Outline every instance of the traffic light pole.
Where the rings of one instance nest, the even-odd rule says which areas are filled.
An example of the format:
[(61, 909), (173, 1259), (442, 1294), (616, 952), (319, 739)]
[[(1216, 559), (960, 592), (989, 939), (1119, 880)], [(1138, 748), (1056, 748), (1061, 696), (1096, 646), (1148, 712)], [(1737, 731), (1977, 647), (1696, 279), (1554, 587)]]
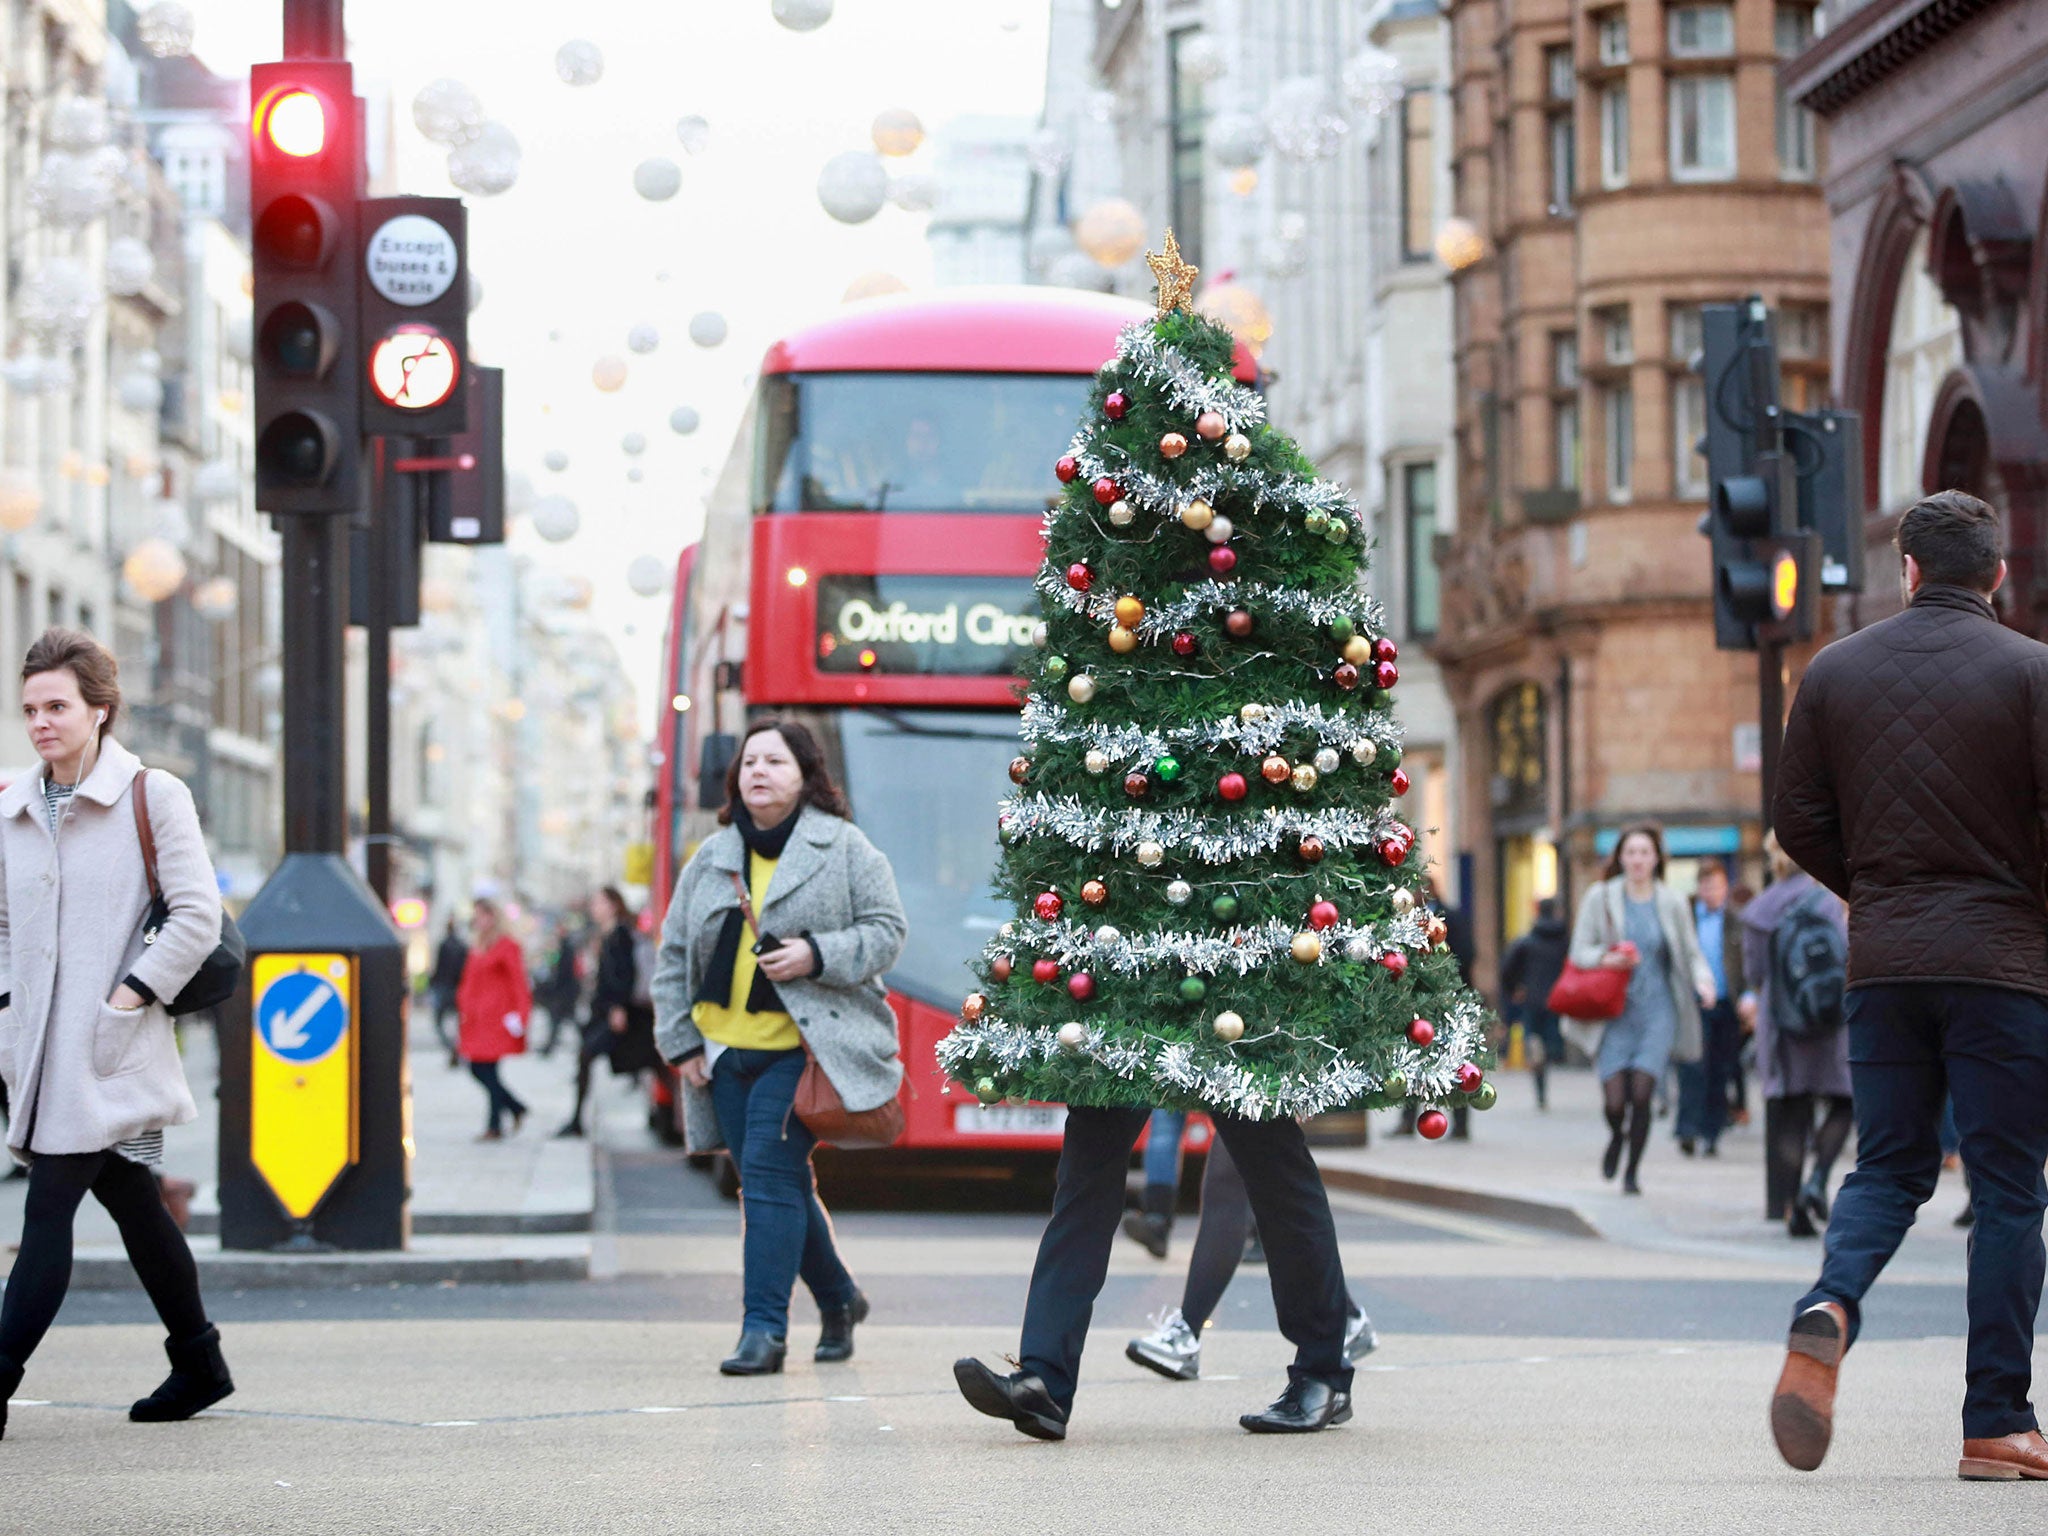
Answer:
[(414, 494), (406, 476), (395, 473), (391, 463), (411, 449), (407, 440), (378, 438), (372, 440), (372, 469), (367, 582), (365, 751), (366, 755), (365, 868), (369, 885), (388, 909), (390, 903), (392, 863), (390, 673), (391, 669), (392, 599), (396, 577), (393, 541), (402, 522), (394, 514), (393, 498)]
[[(1759, 664), (1761, 828), (1767, 834), (1773, 826), (1773, 806), (1782, 748), (1784, 714), (1784, 645), (1774, 639), (1761, 638), (1758, 647)], [(1767, 861), (1764, 879), (1770, 879)]]

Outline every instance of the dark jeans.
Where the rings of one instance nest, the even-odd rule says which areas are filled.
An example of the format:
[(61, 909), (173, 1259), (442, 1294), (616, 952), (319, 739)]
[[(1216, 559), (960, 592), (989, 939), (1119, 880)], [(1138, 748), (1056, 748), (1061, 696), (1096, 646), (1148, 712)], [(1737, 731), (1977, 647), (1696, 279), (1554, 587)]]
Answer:
[(1163, 1188), (1177, 1191), (1181, 1169), (1181, 1151), (1187, 1116), (1184, 1111), (1161, 1109), (1151, 1112), (1143, 1161), (1144, 1180), (1148, 1188)]
[(1732, 1004), (1724, 1000), (1702, 1014), (1702, 1058), (1697, 1062), (1678, 1065), (1679, 1103), (1675, 1133), (1679, 1138), (1699, 1140), (1713, 1147), (1727, 1123), (1731, 1108), (1731, 1083), (1739, 1073), (1740, 1026)]
[(529, 1107), (515, 1096), (502, 1081), (499, 1061), (469, 1063), (471, 1074), (485, 1088), (488, 1098), (487, 1134), (501, 1133), (501, 1116), (508, 1113), (515, 1118), (525, 1117)]
[(455, 1050), (457, 1041), (457, 1013), (453, 991), (431, 989), (429, 995), (434, 1026), (440, 1045), (450, 1051)]
[(109, 1152), (73, 1155), (36, 1154), (31, 1168), (20, 1247), (0, 1305), (0, 1354), (19, 1366), (27, 1362), (58, 1314), (72, 1276), (74, 1216), (88, 1192), (94, 1195), (116, 1221), (128, 1255), (170, 1338), (181, 1343), (205, 1332), (208, 1326), (192, 1252), (163, 1202), (152, 1170)]
[(1832, 1206), (1822, 1276), (1794, 1313), (1821, 1302), (1838, 1301), (1848, 1314), (1852, 1343), (1860, 1326), (1860, 1303), (1938, 1183), (1943, 1097), (1950, 1095), (1977, 1216), (1969, 1251), (1967, 1298), (1969, 1322), (1963, 1425), (1966, 1438), (1998, 1437), (2038, 1427), (2029, 1398), (2034, 1329), (2044, 1278), (2043, 1213), (2048, 1204), (2048, 1000), (2015, 991), (1975, 985), (1891, 984), (1852, 989), (1846, 1011), (1858, 1141), (1857, 1162)]
[[(1052, 1215), (1043, 1235), (1030, 1285), (1020, 1345), (1021, 1367), (1040, 1377), (1060, 1407), (1071, 1408), (1082, 1348), (1124, 1206), (1125, 1172), (1133, 1144), (1146, 1123), (1147, 1109), (1072, 1107), (1068, 1114)], [(1293, 1119), (1256, 1122), (1214, 1115), (1216, 1132), (1242, 1175), (1265, 1247), (1280, 1330), (1298, 1349), (1289, 1376), (1316, 1378), (1348, 1392), (1353, 1371), (1343, 1355), (1343, 1333), (1348, 1303), (1327, 1195), (1301, 1129)]]
[(720, 1053), (712, 1078), (712, 1094), (719, 1127), (739, 1171), (743, 1216), (744, 1330), (787, 1338), (790, 1297), (799, 1275), (822, 1311), (848, 1308), (858, 1289), (839, 1256), (830, 1219), (817, 1195), (811, 1156), (817, 1141), (793, 1112), (793, 1102), (805, 1062), (804, 1050), (771, 1051), (729, 1048)]

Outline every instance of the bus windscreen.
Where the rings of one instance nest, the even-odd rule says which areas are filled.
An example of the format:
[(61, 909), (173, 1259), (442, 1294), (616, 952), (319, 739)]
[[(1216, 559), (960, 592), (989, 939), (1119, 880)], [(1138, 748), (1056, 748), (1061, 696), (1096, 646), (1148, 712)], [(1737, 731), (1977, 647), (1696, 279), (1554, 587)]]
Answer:
[(754, 506), (763, 511), (861, 511), (1041, 513), (1057, 498), (1050, 467), (1068, 446), (1094, 380), (1088, 375), (848, 372), (769, 376), (762, 385)]

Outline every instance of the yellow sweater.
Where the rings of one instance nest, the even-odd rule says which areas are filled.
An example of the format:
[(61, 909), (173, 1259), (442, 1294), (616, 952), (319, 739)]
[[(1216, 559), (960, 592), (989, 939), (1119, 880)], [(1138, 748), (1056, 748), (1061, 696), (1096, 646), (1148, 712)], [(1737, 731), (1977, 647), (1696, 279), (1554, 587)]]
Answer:
[[(692, 1020), (706, 1039), (723, 1046), (761, 1050), (787, 1050), (799, 1048), (802, 1042), (794, 1020), (785, 1012), (752, 1012), (745, 1007), (759, 965), (751, 947), (758, 936), (750, 926), (744, 929), (733, 966), (732, 989), (724, 1006), (702, 1000), (693, 1006)], [(754, 855), (750, 857), (750, 900), (757, 915), (762, 910), (777, 861)]]

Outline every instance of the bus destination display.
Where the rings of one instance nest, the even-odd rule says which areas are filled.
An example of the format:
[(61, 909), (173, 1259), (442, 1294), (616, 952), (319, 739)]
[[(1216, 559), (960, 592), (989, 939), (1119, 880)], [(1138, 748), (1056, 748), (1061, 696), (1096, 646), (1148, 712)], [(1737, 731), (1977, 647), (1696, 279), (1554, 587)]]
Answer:
[(818, 671), (831, 674), (1005, 676), (1017, 669), (1039, 617), (1039, 601), (1031, 580), (1018, 577), (828, 575), (818, 579), (815, 654)]

